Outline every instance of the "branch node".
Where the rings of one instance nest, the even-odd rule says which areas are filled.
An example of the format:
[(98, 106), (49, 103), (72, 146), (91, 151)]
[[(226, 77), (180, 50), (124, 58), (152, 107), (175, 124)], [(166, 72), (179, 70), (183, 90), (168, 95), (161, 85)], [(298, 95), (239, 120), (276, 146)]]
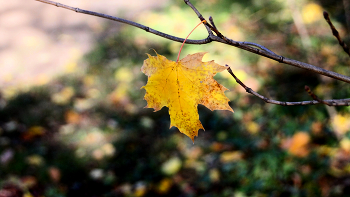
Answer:
[(205, 41), (209, 43), (213, 41), (210, 36), (210, 35), (204, 40), (207, 40)]
[(309, 87), (310, 86), (305, 85), (305, 91), (307, 91), (307, 92), (312, 98), (320, 103), (330, 106), (331, 106), (337, 105), (338, 104), (333, 101), (333, 100), (329, 102), (322, 100), (316, 95), (313, 93)]
[(205, 21), (204, 23), (207, 24), (206, 20), (204, 18), (201, 14), (197, 17), (202, 21)]
[(283, 55), (282, 57), (281, 55), (280, 58), (278, 61), (279, 63), (283, 63), (284, 59)]

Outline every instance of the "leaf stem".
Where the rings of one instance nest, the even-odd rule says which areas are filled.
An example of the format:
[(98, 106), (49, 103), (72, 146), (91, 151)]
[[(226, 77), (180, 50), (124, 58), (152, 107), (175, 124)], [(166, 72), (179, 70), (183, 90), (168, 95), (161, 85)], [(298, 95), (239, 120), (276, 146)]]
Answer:
[(207, 21), (205, 20), (204, 20), (200, 22), (188, 35), (185, 39), (181, 46), (181, 48), (180, 48), (176, 62), (180, 61), (179, 60), (180, 54), (184, 45), (184, 43), (185, 43), (187, 39), (196, 28), (201, 24)]

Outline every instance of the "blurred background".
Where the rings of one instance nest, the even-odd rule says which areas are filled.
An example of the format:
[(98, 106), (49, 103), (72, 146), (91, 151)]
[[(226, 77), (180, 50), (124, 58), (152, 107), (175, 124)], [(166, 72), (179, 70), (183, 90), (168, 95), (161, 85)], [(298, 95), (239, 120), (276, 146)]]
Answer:
[[(226, 94), (235, 113), (224, 111), (212, 111), (202, 106), (198, 107), (201, 122), (207, 131), (200, 131), (193, 144), (191, 139), (181, 133), (175, 128), (169, 129), (170, 122), (167, 107), (156, 113), (151, 109), (144, 108), (146, 101), (142, 99), (146, 90), (140, 88), (146, 84), (147, 78), (140, 70), (147, 53), (154, 55), (154, 50), (170, 59), (175, 60), (181, 44), (169, 41), (130, 26), (74, 12), (35, 1), (12, 0), (1, 3), (0, 12), (0, 196), (52, 197), (71, 196), (300, 196), (350, 196), (350, 107), (304, 106), (280, 106), (268, 104), (246, 93), (227, 72), (220, 73), (214, 78), (229, 89)], [(308, 63), (349, 76), (350, 58), (338, 44), (322, 14), (324, 10), (329, 12), (332, 20), (345, 42), (350, 43), (350, 9), (348, 0), (275, 0), (271, 1), (249, 0), (191, 0), (205, 18), (212, 16), (219, 30), (228, 37), (238, 41), (249, 41), (264, 45), (280, 55)], [(272, 99), (284, 101), (299, 101), (311, 99), (303, 89), (306, 84), (322, 99), (347, 98), (350, 93), (349, 84), (298, 69), (219, 43), (211, 43), (206, 45), (185, 45), (182, 55), (204, 51), (208, 52), (204, 59), (230, 65), (233, 71), (247, 86)], [(181, 1), (127, 0), (59, 0), (64, 4), (128, 19), (178, 37), (185, 37), (199, 22), (194, 12)], [(202, 39), (208, 36), (203, 26), (196, 29), (189, 39)]]

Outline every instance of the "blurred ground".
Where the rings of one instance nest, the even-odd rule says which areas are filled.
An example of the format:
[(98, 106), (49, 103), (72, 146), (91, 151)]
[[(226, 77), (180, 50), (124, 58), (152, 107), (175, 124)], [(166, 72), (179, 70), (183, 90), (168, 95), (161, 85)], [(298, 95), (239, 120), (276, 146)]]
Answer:
[[(0, 12), (0, 88), (7, 87), (28, 87), (28, 85), (41, 85), (46, 83), (54, 77), (75, 71), (77, 62), (81, 59), (82, 55), (89, 51), (97, 40), (97, 36), (102, 30), (106, 21), (105, 19), (84, 15), (33, 0), (21, 1), (23, 0), (12, 0), (1, 3)], [(123, 0), (104, 1), (98, 0), (60, 0), (59, 2), (67, 5), (115, 16), (123, 16), (129, 19), (135, 18), (140, 10), (159, 8), (165, 5), (167, 1), (162, 1), (150, 0), (146, 1), (134, 0), (123, 1)]]

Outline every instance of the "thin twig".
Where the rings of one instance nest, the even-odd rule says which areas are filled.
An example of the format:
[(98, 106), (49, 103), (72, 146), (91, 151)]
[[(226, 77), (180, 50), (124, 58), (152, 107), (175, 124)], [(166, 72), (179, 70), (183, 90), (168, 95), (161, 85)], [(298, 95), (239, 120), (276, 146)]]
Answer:
[[(224, 36), (215, 28), (211, 25), (205, 21), (205, 25), (208, 31), (209, 35), (206, 39), (198, 40), (186, 40), (186, 44), (207, 44), (213, 41), (219, 42), (239, 48), (274, 60), (282, 63), (301, 68), (345, 82), (350, 83), (350, 77), (346, 76), (330, 71), (324, 69), (313, 65), (302, 62), (284, 57), (276, 54), (270, 50), (266, 50), (267, 48), (261, 45), (244, 42), (235, 41)], [(50, 4), (55, 6), (60, 7), (80, 13), (96, 16), (115, 21), (124, 23), (145, 30), (145, 31), (159, 36), (164, 38), (178, 42), (183, 42), (184, 38), (180, 38), (160, 32), (143, 25), (127, 20), (120, 18), (94, 12), (77, 8), (72, 7), (51, 1), (47, 0), (35, 0), (40, 2)], [(184, 0), (186, 4), (190, 6), (194, 11), (197, 15), (200, 20), (205, 20), (198, 10), (191, 4), (189, 0)], [(215, 32), (216, 37), (211, 31)], [(211, 30), (210, 32), (208, 28)]]
[(305, 91), (307, 91), (307, 92), (312, 98), (320, 103), (330, 106), (331, 106), (331, 104), (325, 101), (320, 99), (317, 95), (316, 96), (306, 84), (305, 86)]
[(239, 42), (229, 39), (229, 43), (222, 39), (216, 36), (211, 38), (214, 41), (220, 42), (234, 46), (253, 53), (272, 59), (281, 63), (287, 64), (293, 66), (311, 71), (316, 73), (336, 79), (349, 83), (350, 83), (350, 77), (342, 75), (338, 73), (321, 68), (316, 66), (288, 58), (274, 54), (264, 50), (257, 49), (257, 48), (242, 44), (242, 42)]
[[(206, 20), (204, 18), (200, 13), (189, 1), (190, 0), (184, 0), (185, 3), (193, 9), (193, 10), (197, 15), (200, 20), (201, 21), (205, 21), (204, 24), (207, 24)], [(205, 25), (206, 28), (209, 35), (209, 36), (213, 35), (213, 34), (209, 26), (207, 25)]]
[[(281, 63), (284, 63), (290, 65), (308, 70), (316, 73), (330, 77), (336, 79), (349, 83), (350, 83), (350, 77), (339, 74), (316, 66), (295, 60), (283, 57), (271, 52), (265, 50), (261, 50), (254, 47), (252, 47), (241, 42), (230, 39), (221, 34), (217, 29), (213, 27), (208, 23), (203, 23), (207, 26), (218, 35), (216, 36), (212, 35), (208, 37), (213, 41), (221, 42), (253, 53), (272, 59)], [(191, 4), (189, 0), (185, 0), (185, 3), (191, 7), (200, 19), (201, 19), (205, 20), (195, 7)]]
[(346, 44), (341, 38), (338, 31), (337, 30), (331, 21), (329, 15), (325, 10), (323, 13), (325, 19), (329, 25), (332, 31), (333, 35), (337, 38), (339, 45), (341, 45), (344, 51), (350, 56), (350, 50), (348, 46)]
[(212, 26), (216, 29), (217, 29), (217, 28), (213, 20), (212, 15), (211, 17), (210, 15), (209, 20)]
[(343, 0), (343, 4), (344, 8), (346, 21), (347, 25), (347, 29), (349, 33), (350, 31), (350, 2), (347, 0)]
[(227, 65), (225, 66), (229, 67), (227, 69), (230, 74), (231, 74), (238, 84), (242, 86), (246, 91), (247, 92), (259, 98), (264, 101), (264, 102), (273, 104), (286, 106), (303, 105), (309, 105), (322, 104), (326, 104), (330, 106), (349, 106), (350, 104), (350, 99), (343, 99), (323, 100), (316, 100), (308, 101), (292, 102), (288, 102), (273, 100), (261, 95), (245, 85), (245, 84), (236, 77), (229, 66)]
[[(119, 22), (127, 24), (144, 30), (147, 32), (154, 34), (167, 39), (182, 43), (184, 39), (160, 32), (151, 28), (132, 21), (108, 15), (95, 12), (82, 9), (78, 8), (71, 7), (63, 4), (47, 0), (35, 0), (37, 1), (48, 4), (52, 5), (80, 13), (99, 17)], [(211, 40), (207, 38), (206, 39), (198, 40), (186, 40), (187, 45), (188, 44), (206, 44), (211, 42)]]

